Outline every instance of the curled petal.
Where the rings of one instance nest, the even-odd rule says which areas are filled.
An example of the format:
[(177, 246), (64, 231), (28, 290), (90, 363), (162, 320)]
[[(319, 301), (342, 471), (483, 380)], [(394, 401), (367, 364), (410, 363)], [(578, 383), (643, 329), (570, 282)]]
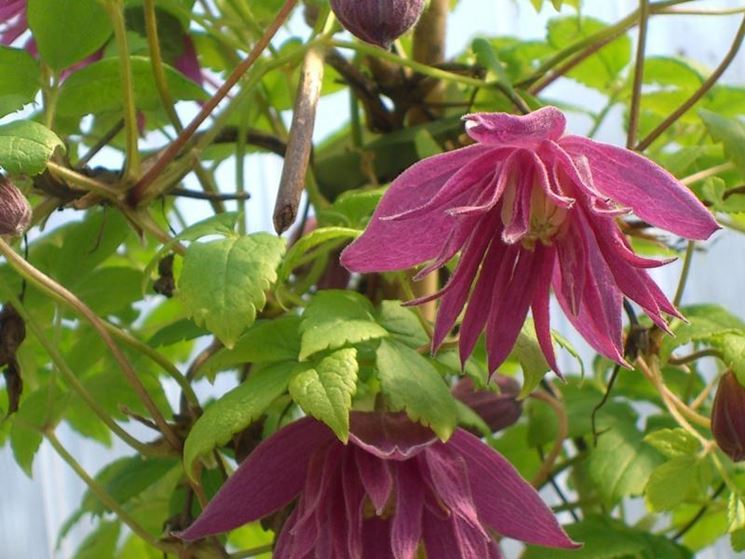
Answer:
[(648, 223), (689, 239), (705, 240), (719, 228), (712, 215), (692, 193), (670, 173), (655, 163), (629, 150), (575, 136), (566, 136), (558, 144), (573, 157), (585, 156), (589, 163), (595, 188), (621, 205), (632, 208), (635, 214)]
[(564, 115), (555, 107), (545, 107), (526, 115), (521, 116), (502, 113), (475, 113), (464, 116), (467, 133), (475, 140), (480, 143), (505, 147), (520, 147), (531, 148), (535, 147), (545, 140), (558, 140), (564, 133), (566, 122)]
[(360, 448), (381, 459), (390, 460), (407, 460), (418, 454), (433, 444), (438, 440), (435, 434), (429, 429), (418, 423), (413, 422), (403, 413), (354, 412), (350, 413), (350, 441)]

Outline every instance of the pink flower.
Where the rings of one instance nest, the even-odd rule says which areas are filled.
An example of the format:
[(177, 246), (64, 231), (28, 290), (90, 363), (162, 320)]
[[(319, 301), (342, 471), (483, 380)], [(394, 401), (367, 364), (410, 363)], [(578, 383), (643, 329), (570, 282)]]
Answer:
[(648, 223), (689, 239), (707, 239), (719, 226), (695, 196), (668, 172), (635, 152), (565, 133), (565, 118), (557, 108), (547, 107), (525, 116), (483, 113), (465, 116), (466, 130), (477, 144), (420, 161), (397, 178), (385, 194), (365, 232), (341, 254), (342, 265), (355, 272), (379, 272), (405, 269), (430, 261), (419, 277), (443, 266), (460, 250), (460, 261), (448, 284), (435, 297), (441, 298), (432, 346), (436, 350), (452, 328), (468, 300), (459, 335), (460, 359), (467, 359), (485, 328), (490, 371), (495, 371), (510, 352), (530, 309), (539, 342), (551, 367), (558, 372), (549, 327), (549, 288), (576, 329), (599, 353), (623, 363), (621, 306), (624, 295), (641, 306), (658, 326), (667, 328), (662, 312), (679, 317), (678, 312), (644, 270), (667, 263), (636, 256), (618, 227), (615, 218), (630, 211)]
[(10, 45), (21, 35), (25, 32), (28, 27), (26, 16), (26, 0), (0, 0), (0, 44), (5, 45)]
[(447, 443), (440, 442), (431, 431), (399, 414), (351, 412), (351, 444), (344, 446), (324, 424), (307, 417), (289, 425), (259, 445), (224, 485), (195, 522), (179, 536), (189, 541), (227, 531), (272, 513), (300, 497), (278, 537), (273, 556), (279, 559), (305, 559), (312, 556), (327, 559), (413, 559), (422, 541), (429, 559), (473, 558), (494, 559), (502, 557), (490, 531), (533, 544), (566, 548), (576, 548), (532, 487), (499, 454), (472, 435), (459, 428)]

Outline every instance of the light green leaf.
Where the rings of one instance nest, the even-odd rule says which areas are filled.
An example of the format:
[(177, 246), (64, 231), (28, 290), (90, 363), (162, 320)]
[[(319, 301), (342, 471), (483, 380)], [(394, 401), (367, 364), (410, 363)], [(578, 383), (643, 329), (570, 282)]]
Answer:
[(18, 174), (37, 175), (45, 169), (47, 162), (57, 148), (65, 149), (61, 140), (50, 130), (37, 122), (26, 120), (19, 120), (0, 126), (0, 166), (12, 174)]
[(76, 551), (73, 559), (99, 559), (103, 557), (113, 557), (115, 554), (121, 526), (118, 521), (101, 521), (98, 527), (87, 536)]
[(295, 371), (295, 364), (291, 362), (284, 362), (263, 368), (254, 369), (245, 382), (232, 390), (208, 407), (194, 425), (185, 443), (184, 450), (184, 467), (189, 476), (194, 477), (198, 459), (218, 446), (227, 443), (234, 434), (243, 430), (259, 417), (270, 404), (287, 389), (288, 384)]
[(375, 322), (372, 305), (366, 298), (356, 292), (336, 290), (322, 290), (315, 295), (304, 311), (301, 326), (301, 349), (299, 359), (304, 360), (309, 356), (322, 350), (339, 348), (345, 345), (387, 336), (388, 332)]
[(346, 348), (335, 352), (323, 358), (311, 367), (303, 367), (292, 379), (289, 384), (289, 392), (293, 399), (306, 413), (327, 424), (343, 442), (347, 443), (349, 430), (349, 412), (351, 408), (352, 398), (356, 390), (358, 367), (355, 348)]
[(275, 319), (258, 321), (245, 332), (236, 343), (234, 349), (221, 349), (208, 359), (202, 367), (202, 371), (211, 376), (219, 370), (227, 369), (245, 363), (265, 363), (289, 360), (293, 361), (297, 360), (300, 348), (300, 338), (299, 333), (300, 317), (292, 315), (286, 315)]
[(294, 269), (307, 262), (309, 259), (317, 257), (321, 247), (327, 252), (337, 247), (344, 242), (355, 238), (360, 234), (359, 230), (342, 227), (325, 227), (316, 229), (305, 235), (290, 247), (278, 271), (279, 281), (285, 281), (291, 274)]
[[(589, 87), (594, 88), (606, 93), (608, 89), (619, 76), (621, 72), (630, 62), (632, 49), (630, 38), (624, 34), (590, 56), (568, 72), (567, 76)], [(548, 43), (556, 49), (563, 49), (606, 28), (606, 24), (596, 19), (578, 16), (552, 19), (548, 25)]]
[(623, 497), (641, 495), (653, 470), (661, 463), (662, 459), (655, 449), (643, 441), (642, 435), (633, 423), (619, 421), (613, 425), (599, 437), (598, 442), (589, 459), (589, 474), (604, 501), (609, 504), (613, 504)]
[(644, 441), (656, 448), (660, 453), (669, 458), (677, 458), (687, 456), (692, 456), (701, 450), (701, 446), (698, 440), (688, 432), (681, 428), (676, 428), (672, 429), (661, 429), (653, 432), (644, 437)]
[(112, 26), (109, 17), (98, 0), (28, 0), (27, 5), (28, 22), (42, 59), (53, 69), (62, 70), (82, 60), (102, 47), (112, 33)]
[(738, 494), (733, 492), (729, 494), (727, 509), (727, 515), (729, 524), (728, 529), (729, 532), (733, 532), (745, 529), (745, 504)]
[(713, 345), (720, 348), (723, 355), (723, 361), (731, 368), (740, 384), (745, 386), (745, 332), (720, 335), (715, 338)]
[(713, 140), (724, 145), (725, 153), (738, 168), (741, 172), (745, 173), (745, 124), (740, 120), (736, 118), (726, 117), (716, 113), (702, 109), (698, 112)]
[[(122, 106), (122, 89), (120, 77), (120, 61), (116, 57), (101, 60), (77, 71), (68, 77), (63, 83), (59, 93), (57, 111), (60, 116), (76, 117), (91, 113), (96, 114), (111, 111), (120, 111)], [(140, 56), (130, 56), (136, 108), (143, 110), (157, 110), (160, 106), (160, 99), (154, 80), (149, 58)], [(205, 100), (208, 96), (197, 84), (184, 76), (172, 67), (164, 65), (165, 74), (171, 95), (177, 100)]]
[(39, 64), (29, 53), (22, 49), (0, 46), (0, 117), (4, 116), (19, 109), (24, 105), (33, 101), (40, 84), (39, 75)]
[(407, 345), (415, 349), (423, 346), (429, 342), (429, 338), (414, 310), (403, 306), (400, 301), (392, 300), (381, 301), (381, 304), (376, 317), (379, 324), (384, 328), (393, 336)]
[(376, 358), (382, 391), (387, 398), (391, 409), (405, 411), (411, 419), (427, 425), (443, 440), (447, 440), (454, 430), (457, 423), (457, 410), (454, 399), (444, 381), (435, 368), (426, 358), (407, 346), (395, 340), (383, 339), (376, 353)]
[(190, 245), (185, 255), (183, 268), (179, 281), (179, 297), (198, 326), (203, 325), (218, 337), (226, 347), (232, 348), (243, 331), (254, 322), (257, 311), (261, 310), (266, 302), (265, 292), (276, 282), (276, 269), (281, 259), (285, 244), (283, 239), (263, 232), (242, 237), (228, 238), (205, 243), (197, 242)]
[(697, 481), (699, 473), (697, 458), (693, 456), (680, 456), (661, 465), (653, 471), (646, 486), (645, 493), (645, 499), (650, 509), (656, 512), (668, 511), (685, 501), (690, 490)]
[(517, 360), (522, 368), (524, 378), (519, 398), (522, 399), (527, 397), (538, 385), (550, 368), (538, 343), (532, 319), (528, 319), (523, 326), (510, 355), (510, 358)]

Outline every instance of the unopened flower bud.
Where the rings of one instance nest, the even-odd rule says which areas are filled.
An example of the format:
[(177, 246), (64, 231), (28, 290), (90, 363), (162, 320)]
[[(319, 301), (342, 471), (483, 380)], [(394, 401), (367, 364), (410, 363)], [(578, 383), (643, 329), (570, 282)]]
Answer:
[(25, 231), (31, 221), (32, 211), (30, 205), (24, 196), (16, 186), (6, 177), (0, 176), (0, 235), (18, 235)]
[(331, 6), (336, 16), (348, 31), (362, 40), (387, 48), (396, 39), (407, 31), (416, 23), (424, 8), (424, 0), (331, 0)]
[(472, 380), (466, 376), (453, 387), (452, 392), (456, 398), (473, 409), (476, 414), (480, 417), (493, 432), (506, 428), (518, 421), (522, 412), (522, 403), (516, 399), (520, 389), (519, 384), (512, 378), (501, 375), (495, 375), (494, 380), (501, 390), (498, 394), (490, 390), (480, 390), (475, 387)]
[(735, 462), (745, 460), (745, 388), (739, 382), (732, 372), (728, 371), (721, 377), (713, 405), (711, 417), (711, 430), (718, 445), (724, 453), (728, 455)]

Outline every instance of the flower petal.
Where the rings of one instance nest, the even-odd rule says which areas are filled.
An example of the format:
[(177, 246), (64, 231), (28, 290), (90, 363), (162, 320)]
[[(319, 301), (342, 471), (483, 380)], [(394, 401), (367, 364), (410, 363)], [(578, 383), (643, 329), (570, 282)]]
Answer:
[(484, 217), (476, 228), (462, 251), (460, 260), (453, 274), (442, 292), (442, 299), (437, 313), (432, 344), (433, 351), (437, 350), (454, 325), (465, 304), (480, 265), (483, 259), (489, 244), (492, 240), (492, 234), (498, 214), (493, 211), (493, 215)]
[(342, 252), (340, 259), (342, 265), (351, 271), (360, 272), (377, 272), (404, 269), (435, 258), (440, 254), (444, 241), (456, 222), (456, 218), (443, 211), (437, 210), (413, 219), (398, 221), (382, 221), (382, 217), (401, 213), (421, 206), (422, 202), (433, 198), (452, 175), (459, 169), (491, 148), (474, 145), (423, 160), (409, 168), (394, 181), (381, 200), (365, 232)]
[(563, 135), (566, 124), (565, 116), (557, 108), (548, 106), (526, 115), (512, 115), (504, 113), (475, 113), (464, 116), (467, 133), (476, 141), (485, 144), (509, 147), (520, 147), (533, 148), (545, 140), (557, 140)]
[(578, 547), (563, 530), (549, 507), (544, 504), (539, 495), (517, 472), (509, 462), (479, 439), (459, 428), (447, 443), (459, 452), (466, 462), (474, 500), (481, 521), (505, 536), (533, 544), (553, 547), (568, 548)]
[(393, 486), (393, 478), (387, 462), (378, 458), (364, 449), (355, 449), (355, 455), (357, 466), (358, 474), (366, 492), (376, 510), (376, 514), (381, 515), (389, 499)]
[(336, 440), (334, 434), (322, 423), (309, 418), (304, 418), (285, 427), (261, 443), (239, 467), (221, 488), (194, 523), (177, 536), (189, 542), (210, 535), (227, 531), (275, 512), (287, 504), (299, 494), (304, 484), (311, 455), (320, 448)]
[(345, 502), (347, 551), (346, 556), (352, 558), (362, 557), (362, 540), (363, 510), (366, 492), (359, 475), (355, 458), (357, 454), (364, 454), (357, 449), (347, 447), (344, 455), (342, 467), (342, 477), (344, 504)]
[(554, 248), (546, 249), (546, 253), (542, 259), (540, 268), (536, 271), (537, 283), (531, 307), (535, 330), (539, 345), (550, 367), (557, 375), (562, 376), (557, 364), (550, 327), (550, 289), (553, 271), (556, 259), (556, 252)]
[(422, 516), (424, 504), (424, 487), (415, 459), (396, 464), (396, 511), (391, 526), (391, 545), (394, 559), (414, 559), (421, 536), (422, 530)]
[(610, 359), (625, 364), (623, 354), (621, 313), (622, 295), (616, 284), (612, 274), (595, 243), (593, 238), (578, 226), (574, 230), (581, 238), (565, 238), (562, 242), (584, 243), (586, 247), (585, 260), (585, 284), (577, 313), (566, 296), (567, 288), (564, 282), (571, 281), (564, 276), (565, 271), (560, 267), (555, 268), (552, 283), (557, 299), (567, 317), (574, 327), (593, 348)]
[(558, 144), (573, 157), (586, 156), (589, 162), (595, 187), (604, 194), (624, 206), (630, 207), (638, 217), (653, 225), (689, 239), (705, 240), (719, 228), (712, 215), (692, 193), (670, 173), (655, 163), (629, 150), (575, 136), (565, 136)]
[(540, 242), (532, 252), (517, 245), (508, 249), (514, 256), (506, 257), (498, 274), (494, 281), (492, 303), (486, 330), (486, 336), (489, 372), (493, 374), (509, 354), (520, 332), (532, 302), (539, 278), (538, 270), (542, 267), (542, 260), (546, 255), (546, 249)]
[(432, 431), (421, 424), (413, 422), (403, 413), (359, 412), (351, 412), (350, 417), (350, 441), (358, 447), (381, 459), (388, 460), (407, 460), (418, 454), (437, 441), (437, 437)]
[(384, 520), (376, 516), (364, 521), (363, 526), (363, 559), (389, 559), (393, 556), (391, 547), (390, 520)]

